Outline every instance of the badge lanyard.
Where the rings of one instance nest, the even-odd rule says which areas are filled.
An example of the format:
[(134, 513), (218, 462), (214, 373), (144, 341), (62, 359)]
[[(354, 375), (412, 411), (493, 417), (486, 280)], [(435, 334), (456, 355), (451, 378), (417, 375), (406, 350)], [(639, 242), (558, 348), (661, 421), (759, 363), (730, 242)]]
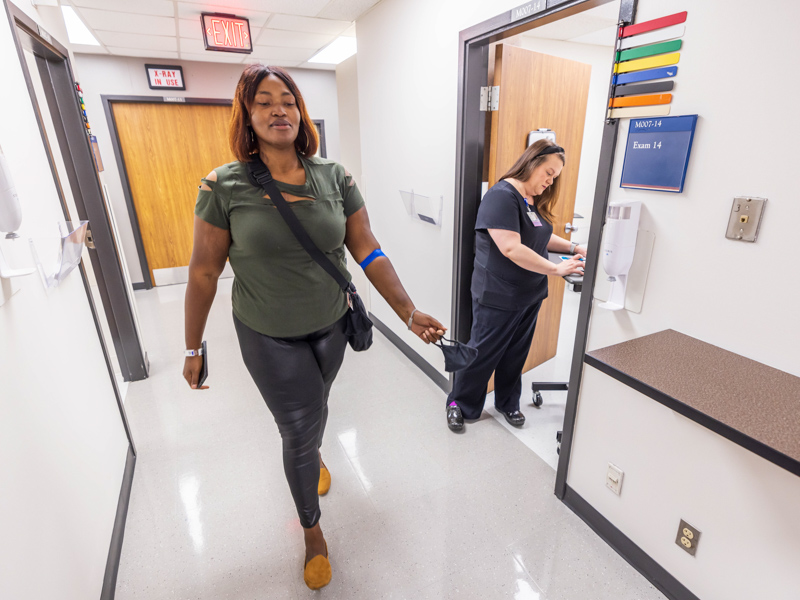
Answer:
[(539, 217), (531, 205), (530, 205), (525, 201), (528, 216), (535, 227), (541, 227), (542, 223)]

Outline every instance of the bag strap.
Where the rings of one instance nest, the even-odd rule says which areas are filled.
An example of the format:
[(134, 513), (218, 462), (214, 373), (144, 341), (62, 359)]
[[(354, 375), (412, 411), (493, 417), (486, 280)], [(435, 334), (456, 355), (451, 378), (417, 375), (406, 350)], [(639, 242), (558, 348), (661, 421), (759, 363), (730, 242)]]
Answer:
[(351, 292), (351, 285), (336, 266), (329, 259), (314, 243), (307, 232), (278, 189), (267, 166), (263, 162), (257, 155), (254, 160), (247, 163), (248, 174), (252, 183), (261, 188), (267, 193), (288, 226), (300, 244), (317, 263), (323, 269), (333, 278), (345, 293)]

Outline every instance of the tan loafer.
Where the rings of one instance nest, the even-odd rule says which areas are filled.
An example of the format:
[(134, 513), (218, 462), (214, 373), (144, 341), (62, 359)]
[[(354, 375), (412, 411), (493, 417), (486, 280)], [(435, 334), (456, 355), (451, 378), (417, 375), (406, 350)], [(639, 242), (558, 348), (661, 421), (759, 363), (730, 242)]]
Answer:
[(304, 580), (308, 588), (314, 590), (319, 589), (329, 584), (332, 578), (332, 571), (328, 556), (327, 542), (325, 545), (326, 552), (326, 556), (319, 555), (315, 556), (305, 564), (304, 571)]
[(327, 494), (330, 488), (331, 484), (331, 476), (329, 470), (325, 467), (320, 467), (320, 474), (318, 486), (318, 494), (321, 496)]

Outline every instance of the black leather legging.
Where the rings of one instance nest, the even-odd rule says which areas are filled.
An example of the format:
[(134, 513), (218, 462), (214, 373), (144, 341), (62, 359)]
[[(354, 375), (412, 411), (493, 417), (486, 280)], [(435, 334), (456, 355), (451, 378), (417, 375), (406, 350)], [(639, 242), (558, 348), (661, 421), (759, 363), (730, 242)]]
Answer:
[(234, 316), (234, 321), (244, 362), (275, 420), (282, 438), (284, 469), (302, 527), (307, 528), (315, 527), (320, 517), (318, 487), (320, 468), (318, 450), (321, 445), (328, 414), (327, 402), (330, 389), (343, 361), (346, 344), (343, 320), (319, 331), (296, 338), (272, 338), (251, 329)]

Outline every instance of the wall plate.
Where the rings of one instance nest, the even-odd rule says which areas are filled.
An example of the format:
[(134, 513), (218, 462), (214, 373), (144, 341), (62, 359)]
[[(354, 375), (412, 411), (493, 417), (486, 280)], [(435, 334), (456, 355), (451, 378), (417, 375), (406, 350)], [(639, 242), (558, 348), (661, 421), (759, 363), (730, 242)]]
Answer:
[(617, 495), (620, 495), (621, 491), (622, 482), (624, 474), (620, 468), (608, 462), (608, 464), (606, 479), (606, 486)]
[(739, 241), (754, 242), (757, 240), (763, 213), (767, 199), (763, 198), (749, 197), (736, 197), (733, 202), (726, 234), (726, 238)]
[(676, 540), (676, 544), (694, 557), (701, 532), (694, 527), (690, 525), (681, 519)]

